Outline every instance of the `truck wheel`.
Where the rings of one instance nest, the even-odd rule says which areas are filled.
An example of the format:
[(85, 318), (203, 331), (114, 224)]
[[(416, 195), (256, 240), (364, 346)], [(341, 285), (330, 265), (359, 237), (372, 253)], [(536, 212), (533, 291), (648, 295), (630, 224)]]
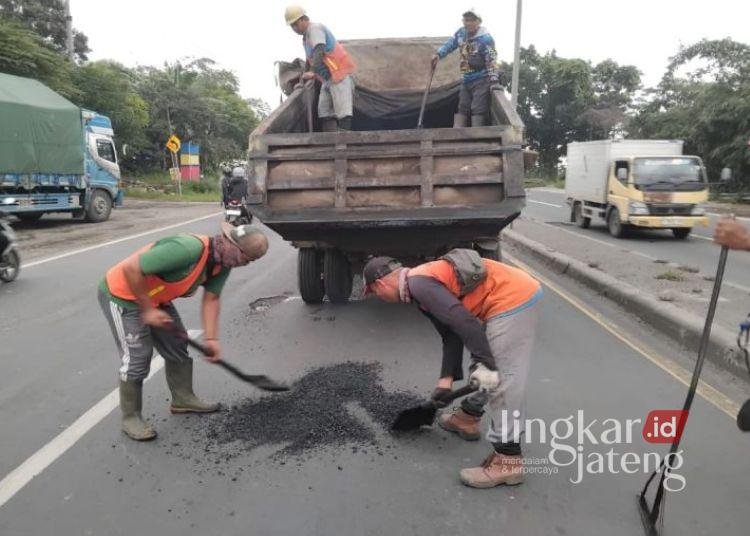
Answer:
[(686, 239), (690, 234), (692, 230), (692, 228), (672, 228), (672, 232), (675, 238), (678, 239)]
[(302, 299), (305, 303), (312, 304), (318, 304), (322, 303), (325, 293), (323, 279), (323, 257), (322, 252), (313, 248), (300, 248), (298, 252), (298, 285)]
[(332, 303), (346, 303), (351, 295), (353, 284), (353, 279), (350, 265), (348, 260), (340, 251), (333, 249), (325, 250), (323, 276), (326, 295)]
[(607, 219), (608, 230), (612, 236), (618, 238), (622, 238), (626, 236), (627, 232), (627, 225), (623, 224), (620, 220), (619, 212), (617, 208), (613, 208), (610, 212)]
[(106, 221), (109, 217), (112, 209), (112, 201), (109, 195), (102, 190), (95, 190), (92, 195), (86, 210), (86, 220), (95, 223)]
[(590, 227), (591, 219), (590, 217), (584, 217), (582, 209), (582, 204), (579, 202), (575, 202), (573, 209), (573, 222), (581, 228), (586, 229)]
[(20, 258), (16, 250), (14, 249), (6, 254), (0, 261), (0, 280), (6, 282), (10, 282), (16, 279), (20, 270)]
[(482, 258), (484, 258), (495, 261), (501, 261), (501, 246), (499, 240), (494, 248), (484, 248), (479, 246), (475, 246), (474, 250), (479, 253)]
[(21, 221), (26, 222), (34, 222), (39, 220), (43, 216), (44, 212), (36, 212), (34, 213), (19, 213), (15, 214)]

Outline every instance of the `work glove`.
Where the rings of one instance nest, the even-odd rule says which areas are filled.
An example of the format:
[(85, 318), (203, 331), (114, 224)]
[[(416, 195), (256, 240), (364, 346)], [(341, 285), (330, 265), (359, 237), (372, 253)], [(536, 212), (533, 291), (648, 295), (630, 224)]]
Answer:
[(443, 401), (442, 398), (448, 395), (452, 392), (451, 389), (447, 388), (436, 387), (433, 391), (431, 395), (431, 400), (437, 408), (443, 408), (447, 406), (447, 402)]
[(504, 88), (499, 82), (495, 81), (497, 82), (492, 82), (490, 85), (490, 90), (493, 91), (504, 91)]
[(484, 364), (480, 363), (475, 366), (475, 367), (470, 376), (470, 381), (476, 383), (480, 392), (486, 393), (494, 391), (498, 389), (500, 385), (500, 378), (498, 370), (489, 370)]
[(436, 53), (431, 59), (431, 67), (433, 70), (436, 69), (438, 63), (440, 58), (439, 57)]

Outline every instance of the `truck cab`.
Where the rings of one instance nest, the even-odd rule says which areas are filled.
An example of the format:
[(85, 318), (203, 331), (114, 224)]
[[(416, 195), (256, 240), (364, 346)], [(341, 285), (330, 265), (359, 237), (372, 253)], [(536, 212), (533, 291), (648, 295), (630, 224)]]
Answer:
[[(114, 138), (114, 132), (109, 118), (89, 110), (82, 110), (85, 140), (84, 165), (87, 187), (83, 202), (85, 206), (89, 206), (89, 212), (94, 212), (96, 216), (101, 217), (111, 209), (111, 205), (118, 206), (122, 205), (123, 193), (120, 187), (120, 172)], [(103, 197), (102, 191), (109, 195), (109, 201)]]
[(685, 239), (695, 225), (709, 225), (703, 204), (708, 200), (708, 185), (703, 161), (698, 156), (682, 155), (682, 142), (678, 140), (604, 140), (595, 142), (571, 143), (568, 150), (568, 164), (566, 174), (566, 196), (571, 208), (571, 220), (586, 229), (593, 219), (603, 220), (614, 237), (623, 237), (631, 228), (670, 229), (676, 238)]

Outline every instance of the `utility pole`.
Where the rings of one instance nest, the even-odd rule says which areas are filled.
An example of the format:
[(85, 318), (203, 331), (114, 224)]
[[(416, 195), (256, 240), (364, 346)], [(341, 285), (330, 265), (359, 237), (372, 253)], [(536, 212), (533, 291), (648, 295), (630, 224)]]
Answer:
[(70, 0), (63, 0), (65, 10), (66, 32), (66, 50), (68, 57), (71, 61), (74, 61), (74, 45), (72, 27), (72, 17), (70, 11)]
[(512, 76), (511, 89), (511, 104), (515, 110), (517, 107), (517, 98), (519, 77), (520, 61), (520, 39), (521, 31), (522, 9), (522, 0), (517, 0), (517, 2), (515, 36), (514, 55)]

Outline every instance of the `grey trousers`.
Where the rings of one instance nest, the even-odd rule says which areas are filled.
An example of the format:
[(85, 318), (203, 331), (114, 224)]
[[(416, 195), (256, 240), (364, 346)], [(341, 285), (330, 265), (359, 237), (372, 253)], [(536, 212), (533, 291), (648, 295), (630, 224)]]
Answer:
[(321, 119), (328, 118), (333, 118), (340, 119), (353, 116), (354, 86), (354, 80), (350, 74), (336, 84), (329, 80), (322, 84), (319, 96), (318, 107), (318, 114)]
[(488, 78), (484, 77), (467, 83), (462, 83), (459, 94), (458, 113), (468, 117), (472, 115), (485, 115), (489, 112), (490, 98), (490, 88), (491, 84)]
[[(149, 373), (154, 347), (164, 359), (180, 362), (190, 359), (186, 342), (175, 336), (171, 331), (151, 327), (142, 323), (139, 309), (126, 309), (112, 302), (102, 290), (98, 288), (98, 300), (101, 308), (109, 324), (117, 346), (120, 363), (119, 376), (122, 381), (144, 381)], [(184, 327), (175, 307), (171, 303), (159, 306), (172, 317), (175, 327), (184, 331)]]
[(514, 425), (515, 420), (523, 425), (525, 418), (525, 401), (528, 378), (538, 316), (538, 302), (510, 316), (492, 318), (486, 324), (486, 333), (495, 362), (500, 373), (501, 387), (494, 393), (476, 393), (463, 400), (461, 406), (467, 413), (482, 415), (483, 408), (487, 409), (491, 419), (486, 439), (493, 444), (519, 442), (523, 434), (523, 427), (518, 431)]

